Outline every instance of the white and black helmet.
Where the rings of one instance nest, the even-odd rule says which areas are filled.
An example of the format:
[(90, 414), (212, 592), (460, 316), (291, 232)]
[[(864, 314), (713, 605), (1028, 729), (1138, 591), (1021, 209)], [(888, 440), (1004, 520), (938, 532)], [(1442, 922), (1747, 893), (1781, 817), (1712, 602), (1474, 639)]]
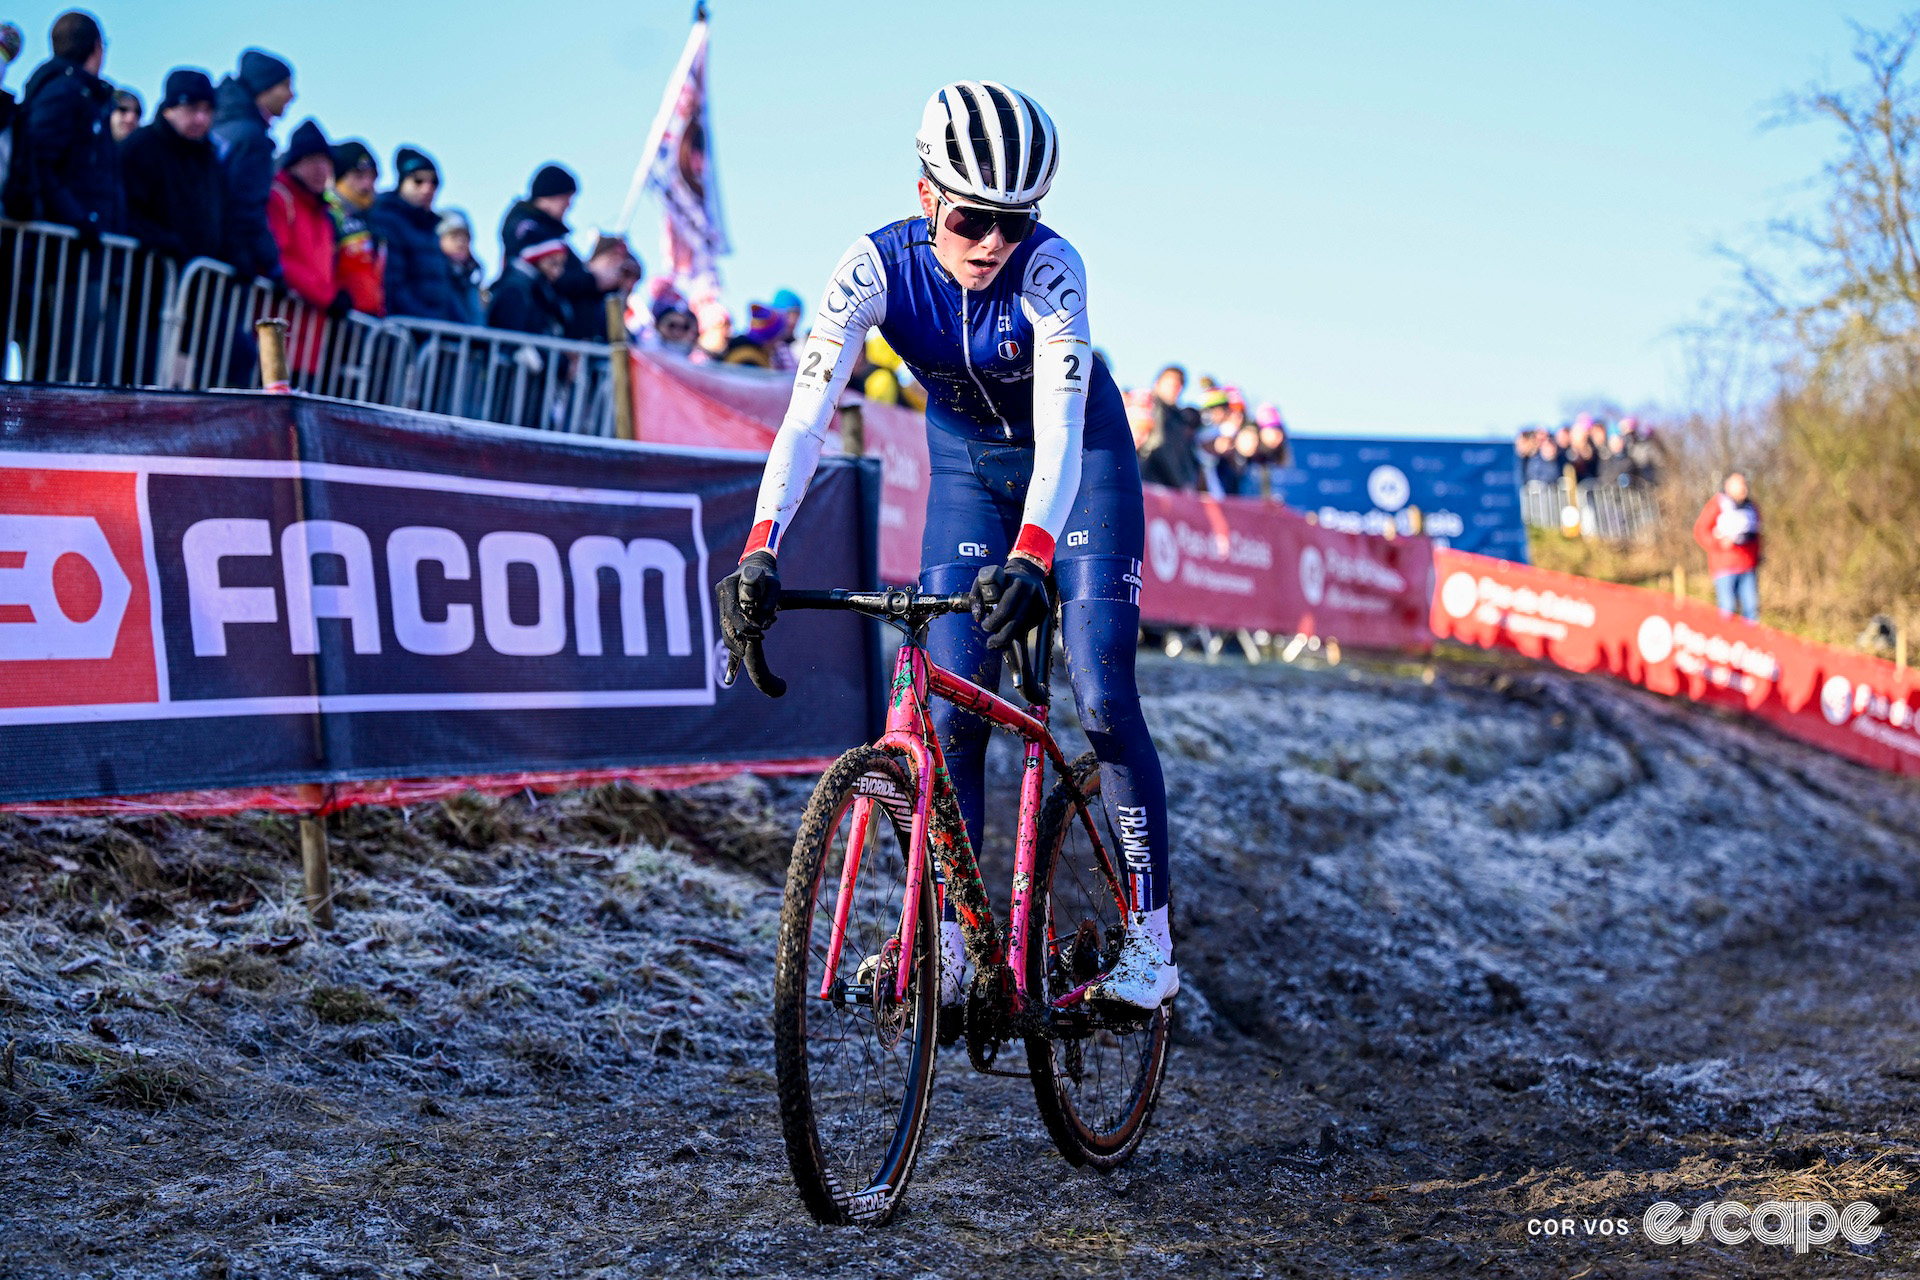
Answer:
[(1048, 115), (1032, 98), (991, 80), (950, 83), (935, 93), (926, 106), (915, 143), (925, 172), (934, 183), (955, 195), (987, 205), (1015, 208), (1034, 205), (1046, 195), (1057, 169), (1058, 147), (1055, 126)]

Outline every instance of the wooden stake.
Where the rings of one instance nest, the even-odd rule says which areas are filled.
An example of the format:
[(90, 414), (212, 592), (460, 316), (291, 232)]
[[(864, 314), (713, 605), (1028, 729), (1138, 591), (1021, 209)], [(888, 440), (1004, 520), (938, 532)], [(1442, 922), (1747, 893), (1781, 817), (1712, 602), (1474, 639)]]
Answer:
[(1897, 672), (1904, 673), (1907, 666), (1907, 654), (1908, 632), (1907, 622), (1904, 616), (1896, 623), (1895, 636), (1895, 663)]
[(300, 839), (307, 905), (311, 921), (318, 929), (330, 929), (334, 927), (328, 840), (323, 816), (306, 816), (299, 820)]
[(839, 411), (839, 425), (842, 441), (842, 450), (844, 455), (857, 457), (865, 454), (863, 409), (857, 401), (842, 405)]
[(1683, 564), (1676, 564), (1672, 569), (1673, 596), (1676, 602), (1683, 601), (1687, 596), (1686, 581), (1686, 572)]
[(260, 367), (263, 389), (272, 394), (288, 394), (290, 390), (286, 349), (287, 322), (276, 317), (257, 320), (254, 325), (259, 349)]
[(633, 399), (631, 356), (628, 346), (623, 299), (611, 293), (604, 298), (613, 388), (616, 437), (623, 440), (637, 439)]

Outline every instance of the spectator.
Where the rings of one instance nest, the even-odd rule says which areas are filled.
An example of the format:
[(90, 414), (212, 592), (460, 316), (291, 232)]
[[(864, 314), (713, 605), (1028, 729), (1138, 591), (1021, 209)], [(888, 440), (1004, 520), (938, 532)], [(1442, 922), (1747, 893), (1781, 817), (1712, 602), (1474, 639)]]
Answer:
[(116, 145), (122, 143), (139, 127), (143, 111), (143, 105), (138, 95), (126, 88), (117, 88), (113, 91), (109, 116), (110, 133)]
[(676, 293), (667, 293), (654, 302), (652, 309), (653, 328), (658, 348), (684, 357), (692, 352), (698, 329), (697, 322), (681, 297)]
[(927, 404), (924, 389), (913, 380), (902, 359), (886, 342), (876, 326), (869, 331), (862, 353), (865, 369), (856, 369), (857, 383), (866, 399), (887, 404), (903, 404), (918, 412), (924, 412)]
[(554, 288), (565, 271), (570, 250), (563, 238), (525, 244), (494, 285), (485, 323), (493, 328), (550, 337), (563, 337), (567, 317)]
[(1552, 437), (1543, 436), (1539, 441), (1536, 452), (1526, 460), (1523, 470), (1523, 480), (1527, 483), (1553, 487), (1561, 484), (1563, 465), (1558, 445)]
[(267, 222), (267, 202), (275, 177), (274, 144), (268, 130), (272, 121), (283, 114), (293, 99), (292, 70), (284, 60), (258, 49), (243, 52), (237, 73), (224, 78), (218, 88), (213, 138), (226, 175), (226, 202), (224, 218), (227, 251), (223, 255), (243, 280), (260, 277), (275, 281), (282, 279), (277, 248)]
[[(529, 243), (566, 242), (571, 234), (564, 220), (577, 192), (577, 182), (569, 171), (555, 163), (542, 166), (532, 177), (527, 197), (511, 205), (502, 222), (503, 263), (517, 260), (520, 249)], [(566, 336), (604, 341), (603, 288), (569, 246), (564, 270), (555, 288), (556, 297), (568, 313)]]
[(1596, 444), (1597, 455), (1596, 480), (1601, 486), (1618, 487), (1627, 483), (1631, 474), (1631, 464), (1626, 452), (1624, 440), (1620, 437), (1607, 437), (1603, 432)]
[(377, 318), (386, 315), (384, 291), (385, 250), (366, 217), (374, 200), (378, 173), (377, 162), (365, 142), (354, 138), (334, 145), (331, 150), (334, 179), (325, 196), (335, 230), (335, 269), (338, 286), (348, 293), (354, 310)]
[[(11, 92), (0, 88), (0, 191), (4, 191), (6, 178), (9, 171), (13, 140), (12, 129), (18, 110), (18, 102)], [(24, 42), (24, 35), (19, 26), (11, 22), (0, 23), (0, 83), (4, 82), (5, 74), (17, 59)]]
[(331, 147), (319, 125), (311, 118), (299, 124), (279, 162), (280, 169), (269, 194), (268, 219), (287, 287), (306, 302), (337, 319), (353, 308), (351, 295), (337, 284), (335, 225), (324, 195), (334, 179)]
[(776, 367), (786, 369), (796, 368), (801, 344), (799, 328), (803, 318), (804, 304), (799, 295), (790, 289), (781, 289), (774, 294), (771, 303), (772, 307), (786, 319), (786, 327), (782, 341), (785, 352), (784, 357), (776, 356)]
[(471, 251), (472, 228), (464, 212), (449, 209), (442, 216), (436, 228), (441, 249), (447, 260), (451, 288), (460, 323), (478, 326), (485, 322), (485, 309), (481, 285), (481, 268)]
[(1749, 621), (1758, 621), (1757, 569), (1762, 560), (1762, 540), (1759, 513), (1750, 496), (1745, 475), (1736, 469), (1725, 477), (1722, 492), (1713, 496), (1702, 509), (1693, 528), (1695, 540), (1706, 551), (1717, 606), (1724, 615), (1738, 612)]
[(730, 349), (734, 338), (731, 317), (724, 305), (716, 298), (709, 298), (695, 305), (693, 309), (698, 327), (697, 343), (691, 358), (698, 363), (720, 362)]
[(402, 147), (395, 153), (396, 187), (377, 196), (369, 213), (370, 226), (386, 247), (385, 300), (389, 316), (407, 316), (453, 323), (460, 322), (450, 271), (438, 237), (440, 218), (431, 208), (440, 183), (436, 165), (429, 155), (413, 147)]
[(197, 68), (178, 68), (168, 74), (154, 121), (136, 131), (120, 145), (130, 233), (141, 243), (182, 263), (197, 257), (220, 258), (225, 251), (224, 228), (225, 181), (209, 134), (213, 123), (215, 94), (210, 77)]
[[(583, 321), (575, 325), (567, 335), (585, 341), (607, 342), (612, 334), (606, 316), (606, 301), (610, 296), (624, 301), (639, 284), (643, 274), (642, 265), (623, 237), (602, 234), (596, 240), (588, 256), (586, 267), (596, 289), (591, 302), (595, 324), (590, 326)], [(577, 309), (581, 304), (576, 300), (569, 303)]]
[(1259, 451), (1257, 457), (1262, 465), (1261, 488), (1265, 495), (1276, 500), (1280, 498), (1278, 478), (1275, 472), (1292, 467), (1290, 443), (1284, 421), (1277, 407), (1269, 402), (1261, 405), (1256, 412), (1255, 421), (1258, 431)]
[(1621, 440), (1630, 465), (1631, 474), (1636, 483), (1652, 486), (1659, 485), (1664, 470), (1665, 450), (1651, 424), (1639, 424), (1636, 419), (1626, 418), (1621, 423)]
[(119, 153), (106, 121), (113, 91), (99, 76), (105, 57), (105, 41), (94, 17), (72, 10), (56, 19), (51, 32), (52, 57), (35, 70), (24, 91), (14, 132), (14, 148), (5, 203), (7, 214), (18, 219), (49, 221), (76, 228), (84, 243), (97, 244), (101, 234), (121, 232), (125, 225), (125, 205)]
[(1195, 411), (1178, 404), (1187, 382), (1184, 369), (1171, 363), (1160, 371), (1153, 386), (1157, 424), (1149, 439), (1150, 448), (1142, 460), (1142, 477), (1144, 481), (1181, 489), (1193, 489), (1199, 486), (1200, 468), (1194, 448), (1194, 438), (1199, 427)]

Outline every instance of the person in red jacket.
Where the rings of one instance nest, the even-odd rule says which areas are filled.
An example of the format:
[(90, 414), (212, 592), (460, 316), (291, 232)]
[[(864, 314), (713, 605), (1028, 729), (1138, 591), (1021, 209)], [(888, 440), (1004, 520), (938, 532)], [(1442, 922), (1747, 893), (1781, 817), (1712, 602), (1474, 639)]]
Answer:
[[(336, 270), (336, 225), (324, 197), (334, 177), (330, 145), (317, 123), (309, 118), (294, 131), (268, 198), (268, 224), (279, 252), (284, 280), (289, 290), (313, 308), (336, 320), (352, 309), (352, 296), (338, 284)], [(290, 361), (296, 372), (314, 373), (321, 357), (325, 325), (296, 316), (289, 333)]]
[(1760, 514), (1751, 499), (1745, 474), (1735, 470), (1726, 476), (1722, 491), (1708, 501), (1695, 521), (1693, 532), (1696, 541), (1706, 552), (1718, 607), (1725, 615), (1737, 612), (1750, 621), (1759, 621), (1757, 570), (1763, 556)]

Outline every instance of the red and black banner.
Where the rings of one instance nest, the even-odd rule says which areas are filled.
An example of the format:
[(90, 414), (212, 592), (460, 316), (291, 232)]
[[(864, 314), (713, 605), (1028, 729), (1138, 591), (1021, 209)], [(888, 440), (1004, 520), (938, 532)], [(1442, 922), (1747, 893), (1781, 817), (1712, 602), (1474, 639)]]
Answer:
[[(769, 659), (794, 680), (794, 694), (779, 702), (719, 685), (722, 661), (710, 584), (733, 566), (748, 532), (761, 464), (754, 456), (655, 448), (506, 428), (479, 428), (372, 408), (295, 398), (8, 388), (0, 392), (0, 802), (356, 779), (449, 777), (827, 757), (864, 738), (878, 717), (869, 630), (846, 615), (805, 614), (783, 619), (769, 636)], [(783, 578), (796, 585), (871, 585), (875, 580), (876, 469), (835, 459), (824, 464), (782, 552)]]

